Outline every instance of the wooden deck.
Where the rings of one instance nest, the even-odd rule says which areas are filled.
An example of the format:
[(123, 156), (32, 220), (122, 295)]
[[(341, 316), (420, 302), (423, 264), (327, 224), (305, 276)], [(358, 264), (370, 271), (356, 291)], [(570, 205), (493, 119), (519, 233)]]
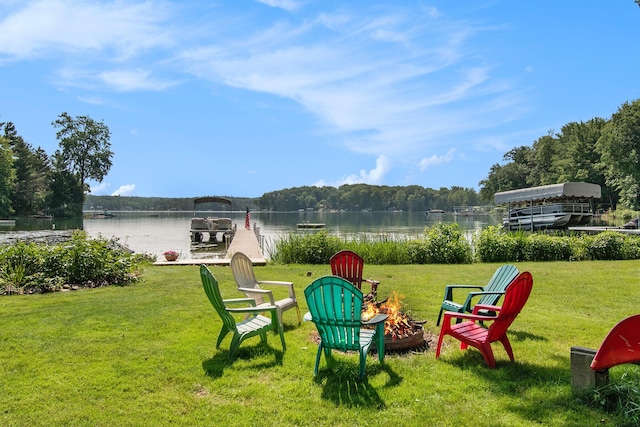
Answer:
[(173, 265), (201, 265), (199, 264), (223, 266), (229, 265), (231, 256), (237, 252), (241, 252), (248, 256), (252, 261), (254, 265), (266, 265), (266, 260), (254, 231), (238, 228), (226, 254), (225, 258), (209, 258), (187, 259), (179, 259), (175, 261), (167, 261), (161, 260), (154, 262), (154, 265), (162, 266)]

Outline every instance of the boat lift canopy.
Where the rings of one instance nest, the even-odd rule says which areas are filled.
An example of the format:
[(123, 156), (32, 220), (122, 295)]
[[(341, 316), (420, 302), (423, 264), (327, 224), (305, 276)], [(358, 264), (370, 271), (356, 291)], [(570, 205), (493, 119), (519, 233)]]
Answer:
[(601, 187), (597, 184), (582, 182), (566, 182), (568, 183), (555, 184), (507, 191), (503, 192), (495, 193), (494, 200), (495, 204), (526, 202), (536, 202), (571, 199), (589, 199), (601, 197)]
[(207, 197), (202, 197), (194, 199), (194, 211), (196, 207), (196, 206), (200, 204), (207, 203), (214, 203), (212, 202), (219, 203), (227, 204), (230, 206), (230, 210), (232, 204), (231, 200), (224, 198), (220, 197), (206, 196)]

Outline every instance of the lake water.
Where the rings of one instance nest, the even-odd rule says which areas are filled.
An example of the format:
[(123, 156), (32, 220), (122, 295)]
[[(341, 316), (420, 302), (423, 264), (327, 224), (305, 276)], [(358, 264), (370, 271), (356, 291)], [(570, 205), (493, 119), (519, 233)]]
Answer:
[[(274, 241), (291, 233), (312, 233), (318, 230), (298, 230), (297, 223), (324, 223), (326, 232), (345, 238), (367, 235), (375, 236), (408, 237), (422, 236), (425, 227), (432, 226), (438, 222), (457, 222), (466, 235), (470, 236), (476, 231), (491, 225), (501, 225), (501, 218), (494, 216), (456, 216), (449, 214), (426, 215), (422, 212), (251, 212), (252, 227), (259, 227), (266, 248), (272, 247)], [(55, 228), (57, 230), (84, 229), (90, 237), (102, 236), (108, 238), (114, 237), (137, 253), (145, 253), (159, 258), (164, 251), (171, 250), (178, 251), (182, 259), (199, 258), (210, 256), (211, 252), (191, 252), (190, 229), (190, 220), (193, 216), (193, 212), (155, 211), (153, 212), (113, 212), (116, 216), (112, 218), (100, 219), (53, 220), (39, 219), (18, 219), (14, 227), (0, 227), (0, 233), (21, 230), (43, 230)], [(227, 212), (198, 212), (198, 216), (209, 216), (230, 217), (239, 228), (244, 227), (245, 212)], [(212, 254), (220, 254), (225, 250), (222, 243)]]

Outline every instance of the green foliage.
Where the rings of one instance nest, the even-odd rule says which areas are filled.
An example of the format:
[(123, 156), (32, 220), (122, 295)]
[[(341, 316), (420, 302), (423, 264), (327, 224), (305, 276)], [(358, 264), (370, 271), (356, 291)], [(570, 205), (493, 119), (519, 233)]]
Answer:
[(537, 261), (559, 261), (572, 259), (573, 254), (570, 239), (542, 234), (531, 234), (527, 239), (522, 239), (526, 241), (525, 249), (526, 253), (524, 258), (528, 260)]
[(257, 205), (262, 209), (277, 211), (296, 211), (300, 209), (330, 209), (354, 211), (368, 210), (377, 211), (401, 210), (406, 211), (424, 211), (428, 209), (441, 209), (452, 211), (455, 205), (478, 205), (480, 200), (476, 191), (472, 188), (453, 187), (436, 190), (416, 185), (404, 186), (380, 186), (364, 184), (346, 184), (338, 188), (329, 186), (318, 187), (314, 186), (308, 186), (285, 189), (264, 194), (256, 200)]
[(606, 231), (596, 235), (589, 239), (586, 248), (586, 255), (592, 259), (605, 260), (627, 259), (623, 251), (625, 237), (619, 233), (612, 231)]
[(581, 398), (585, 403), (609, 413), (619, 415), (624, 421), (618, 426), (623, 427), (640, 426), (640, 390), (637, 383), (628, 379), (623, 375), (621, 379), (607, 384), (594, 390), (592, 394)]
[(503, 228), (495, 226), (489, 226), (474, 236), (474, 244), (476, 256), (481, 262), (509, 262), (513, 260), (512, 240), (510, 239), (508, 234)]
[(471, 246), (461, 233), (457, 223), (439, 223), (426, 230), (425, 246), (426, 252), (426, 262), (430, 264), (453, 264), (468, 263), (472, 262), (472, 251)]
[(620, 203), (623, 207), (637, 210), (640, 206), (640, 167), (638, 163), (638, 153), (640, 149), (640, 99), (630, 102), (625, 102), (605, 125), (597, 145), (602, 157), (602, 164), (608, 184), (618, 192)]
[(57, 290), (65, 284), (92, 287), (111, 285), (125, 285), (137, 280), (136, 272), (144, 257), (134, 255), (117, 243), (116, 239), (109, 240), (102, 238), (88, 239), (85, 232), (75, 232), (71, 242), (52, 246), (33, 243), (17, 242), (16, 244), (0, 246), (0, 268), (2, 272), (0, 283), (8, 294), (7, 289), (34, 292), (44, 292)]
[(450, 224), (440, 223), (426, 230), (424, 240), (416, 240), (394, 239), (386, 235), (381, 235), (376, 238), (366, 237), (361, 237), (357, 240), (343, 240), (334, 236), (330, 236), (324, 231), (312, 234), (292, 234), (276, 240), (273, 252), (269, 254), (272, 261), (279, 264), (299, 263), (306, 264), (327, 264), (331, 256), (340, 250), (348, 249), (358, 253), (368, 264), (416, 264), (433, 263), (448, 264), (472, 262), (472, 251), (471, 246), (460, 232), (457, 223)]
[(14, 160), (12, 151), (6, 139), (0, 136), (0, 171), (3, 171), (0, 174), (0, 219), (13, 214), (13, 210), (11, 200), (15, 185), (15, 171), (13, 167)]
[(546, 261), (593, 260), (615, 260), (640, 259), (640, 236), (626, 235), (613, 231), (606, 231), (595, 235), (549, 234), (522, 232), (507, 232), (497, 227), (488, 227), (474, 236), (475, 253), (478, 260), (482, 262)]
[(325, 264), (334, 253), (340, 250), (340, 238), (330, 236), (324, 231), (311, 234), (290, 234), (283, 238), (276, 239), (274, 252), (270, 254), (271, 261), (282, 264), (298, 263), (311, 264)]

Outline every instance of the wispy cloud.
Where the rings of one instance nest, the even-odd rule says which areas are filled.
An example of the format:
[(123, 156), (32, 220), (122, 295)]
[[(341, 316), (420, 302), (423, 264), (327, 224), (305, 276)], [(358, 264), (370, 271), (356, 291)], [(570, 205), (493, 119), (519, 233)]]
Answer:
[(100, 80), (115, 90), (123, 92), (142, 90), (161, 91), (178, 84), (178, 82), (173, 82), (168, 80), (164, 80), (154, 77), (150, 71), (139, 70), (128, 70), (106, 71), (99, 74)]
[[(40, 0), (20, 3), (0, 23), (0, 64), (21, 60), (54, 59), (58, 62), (57, 84), (96, 89), (107, 85), (109, 89), (119, 91), (142, 90), (162, 90), (173, 85), (172, 81), (154, 76), (151, 71), (142, 71), (136, 64), (151, 51), (171, 48), (175, 42), (174, 29), (170, 23), (172, 6), (161, 0), (129, 2), (112, 1), (96, 2), (76, 0)], [(102, 71), (112, 68), (114, 63), (119, 64), (118, 70)]]
[(77, 54), (81, 51), (85, 54), (93, 52), (103, 55), (107, 54), (115, 59), (123, 60), (152, 47), (171, 45), (172, 39), (165, 25), (170, 17), (169, 9), (167, 3), (161, 1), (115, 2), (92, 2), (76, 0), (40, 0), (20, 3), (21, 7), (5, 17), (0, 23), (0, 55), (6, 59), (20, 59), (38, 57), (55, 57), (62, 53)]
[(292, 0), (255, 0), (258, 2), (269, 6), (283, 9), (288, 11), (292, 11), (296, 9), (300, 6), (299, 2)]
[(461, 150), (470, 149), (465, 140), (456, 137), (496, 123), (495, 115), (513, 118), (514, 109), (508, 108), (521, 100), (508, 81), (492, 77), (492, 67), (474, 52), (472, 37), (483, 29), (467, 23), (452, 21), (435, 9), (369, 11), (364, 7), (350, 13), (343, 7), (338, 15), (324, 12), (314, 21), (305, 20), (274, 23), (247, 37), (235, 38), (185, 51), (182, 56), (186, 68), (201, 77), (236, 87), (292, 99), (322, 121), (324, 131), (337, 137), (352, 151), (390, 158), (397, 162), (407, 163), (439, 148), (455, 145)]

